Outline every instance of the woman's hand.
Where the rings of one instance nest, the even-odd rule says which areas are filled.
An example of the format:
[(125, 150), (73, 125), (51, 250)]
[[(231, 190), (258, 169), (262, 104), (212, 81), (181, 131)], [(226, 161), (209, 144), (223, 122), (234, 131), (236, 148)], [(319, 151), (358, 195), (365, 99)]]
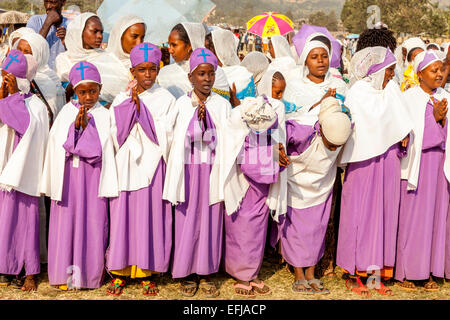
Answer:
[(435, 120), (443, 126), (445, 125), (445, 121), (448, 109), (448, 102), (445, 98), (440, 101), (436, 99), (432, 98), (433, 108), (433, 113)]
[(10, 74), (8, 73), (4, 78), (4, 80), (7, 85), (9, 95), (12, 95), (20, 91), (19, 90), (17, 83), (16, 77), (12, 74)]
[(286, 154), (284, 146), (280, 143), (278, 144), (279, 162), (280, 167), (288, 167), (291, 163), (287, 155)]
[(336, 89), (334, 89), (330, 88), (325, 94), (320, 101), (312, 106), (309, 110), (310, 111), (321, 104), (323, 101), (324, 100), (329, 97), (333, 97), (336, 98)]
[(88, 111), (84, 106), (81, 106), (78, 114), (75, 121), (75, 127), (78, 131), (80, 128), (80, 127), (84, 130), (87, 126), (89, 122), (90, 118), (87, 114), (87, 110)]
[(232, 88), (230, 88), (230, 102), (233, 108), (238, 106), (242, 103), (240, 101), (237, 97), (237, 90), (235, 84), (234, 82)]

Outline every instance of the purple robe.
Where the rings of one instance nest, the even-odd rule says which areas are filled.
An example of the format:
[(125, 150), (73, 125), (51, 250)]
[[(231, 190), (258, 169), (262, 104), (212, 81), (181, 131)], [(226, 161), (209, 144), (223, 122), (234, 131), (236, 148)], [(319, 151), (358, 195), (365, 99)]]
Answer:
[[(321, 204), (309, 208), (299, 209), (293, 208), (288, 206), (286, 215), (280, 217), (279, 225), (273, 225), (271, 239), (273, 247), (280, 239), (281, 243), (281, 252), (284, 259), (291, 265), (295, 267), (310, 267), (316, 265), (323, 256), (325, 247), (325, 237), (331, 210), (332, 191), (326, 201)], [(287, 143), (287, 154), (290, 156), (296, 156), (300, 155), (309, 148), (316, 134), (320, 134), (320, 126), (318, 122), (313, 126), (302, 125), (294, 121), (286, 121)]]
[[(172, 244), (172, 205), (167, 201), (162, 199), (166, 166), (165, 161), (161, 159), (149, 186), (136, 191), (122, 191), (118, 197), (110, 200), (110, 237), (107, 258), (107, 269), (112, 271), (121, 270), (134, 264), (139, 268), (163, 273), (168, 271)], [(117, 139), (120, 146), (125, 142), (136, 123), (140, 124), (149, 139), (156, 144), (158, 144), (156, 133), (152, 116), (146, 106), (141, 102), (141, 106), (139, 116), (135, 104), (130, 99), (126, 99), (121, 105), (114, 107), (115, 116), (117, 125)]]
[(353, 275), (356, 271), (367, 272), (374, 270), (380, 270), (386, 267), (393, 267), (395, 263), (398, 220), (400, 200), (401, 168), (401, 158), (406, 155), (406, 149), (402, 148), (401, 143), (395, 143), (384, 154), (367, 160), (348, 164), (346, 169), (342, 192), (339, 231), (337, 251), (337, 264)]
[[(173, 278), (184, 278), (192, 274), (207, 275), (218, 272), (222, 253), (224, 206), (223, 202), (209, 206), (210, 174), (214, 160), (216, 143), (214, 136), (208, 135), (206, 130), (215, 130), (215, 126), (208, 111), (206, 109), (206, 124), (198, 122), (198, 108), (189, 125), (185, 142), (185, 191), (185, 202), (175, 206), (175, 230), (172, 273)], [(197, 145), (202, 142), (206, 144), (208, 159), (207, 163), (200, 161)]]
[[(51, 206), (49, 230), (48, 265), (48, 270), (50, 285), (66, 285), (70, 276), (75, 286), (90, 289), (98, 288), (103, 284), (105, 252), (107, 247), (108, 229), (108, 199), (98, 197), (100, 176), (102, 165), (102, 148), (93, 115), (85, 129), (76, 130), (74, 123), (70, 126), (67, 139), (63, 147), (66, 151), (66, 158), (62, 198), (60, 202), (52, 201)], [(80, 156), (78, 166), (74, 168), (74, 160), (74, 155)]]
[[(18, 275), (24, 267), (26, 276), (40, 274), (39, 219), (39, 198), (32, 196), (13, 190), (9, 192), (2, 190), (0, 192), (0, 274)], [(24, 96), (17, 93), (0, 100), (0, 121), (15, 131), (13, 150), (15, 150), (18, 144), (28, 128), (30, 121), (30, 116), (25, 103)]]
[(429, 278), (430, 273), (437, 277), (444, 277), (445, 251), (446, 223), (449, 206), (449, 197), (448, 182), (444, 174), (443, 168), (445, 157), (445, 147), (447, 136), (448, 119), (444, 128), (436, 122), (433, 113), (433, 106), (428, 102), (425, 115), (425, 123), (419, 176), (417, 190), (413, 191), (407, 191), (407, 180), (402, 180), (401, 198), (395, 278), (400, 281), (406, 280), (424, 280)]
[[(239, 161), (241, 170), (249, 184), (249, 188), (246, 193), (241, 203), (240, 209), (231, 215), (225, 215), (225, 244), (224, 251), (225, 271), (235, 278), (242, 281), (250, 281), (257, 278), (263, 261), (269, 217), (269, 209), (266, 203), (269, 190), (271, 184), (277, 182), (280, 170), (279, 164), (274, 160), (273, 153), (273, 142), (269, 141), (260, 146), (260, 139), (267, 139), (266, 132), (262, 135), (251, 132), (249, 136), (246, 137), (243, 148), (244, 161)], [(274, 129), (278, 127), (278, 123), (276, 121), (270, 129)]]

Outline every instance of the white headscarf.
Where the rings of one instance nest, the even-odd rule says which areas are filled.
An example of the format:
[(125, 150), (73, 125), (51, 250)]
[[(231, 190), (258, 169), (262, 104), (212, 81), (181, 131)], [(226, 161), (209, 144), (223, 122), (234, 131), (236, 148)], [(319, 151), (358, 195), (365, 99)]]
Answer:
[(196, 49), (205, 47), (205, 42), (206, 32), (205, 28), (201, 23), (197, 23), (183, 22), (182, 25), (186, 31), (188, 35), (192, 49), (192, 51), (195, 51)]
[(272, 96), (273, 78), (274, 74), (279, 71), (273, 70), (267, 70), (262, 77), (257, 87), (258, 95), (265, 95), (270, 98), (274, 98)]
[(241, 66), (245, 67), (248, 71), (252, 73), (256, 86), (260, 82), (263, 75), (266, 71), (269, 66), (269, 62), (266, 56), (262, 53), (258, 51), (253, 51), (246, 55), (246, 57), (242, 60), (241, 65)]
[(61, 108), (65, 105), (65, 92), (55, 71), (50, 68), (48, 64), (50, 53), (48, 42), (39, 34), (33, 32), (31, 33), (26, 33), (15, 43), (14, 48), (16, 48), (21, 40), (25, 40), (31, 48), (33, 57), (35, 58), (37, 65), (37, 71), (34, 79), (53, 112), (54, 116), (56, 116)]
[(328, 97), (322, 101), (318, 118), (324, 135), (327, 140), (333, 144), (337, 146), (341, 146), (345, 144), (349, 137), (352, 131), (350, 118), (346, 114), (342, 112), (342, 108), (338, 100), (332, 97)]
[(284, 36), (276, 35), (271, 38), (272, 45), (274, 49), (275, 56), (267, 69), (271, 69), (283, 72), (289, 78), (292, 71), (298, 74), (298, 70), (297, 63), (293, 55), (290, 47), (288, 42)]
[(236, 37), (231, 31), (222, 29), (212, 30), (212, 39), (216, 53), (217, 57), (220, 61), (224, 67), (239, 65), (240, 61), (237, 55), (237, 45), (235, 41)]
[[(337, 94), (345, 96), (347, 91), (347, 86), (344, 81), (331, 75), (329, 69), (323, 82), (319, 83), (314, 83), (307, 77), (309, 74), (309, 70), (305, 63), (308, 56), (311, 51), (316, 48), (323, 48), (329, 53), (328, 47), (323, 43), (319, 41), (309, 41), (306, 45), (302, 52), (302, 56), (300, 62), (303, 67), (303, 69), (301, 78), (288, 78), (286, 90), (284, 96), (285, 100), (294, 104), (302, 107), (298, 112), (305, 114), (304, 120), (305, 120), (304, 124), (313, 125), (317, 122), (320, 109), (320, 105), (309, 111), (312, 106), (321, 100), (321, 99), (329, 89), (336, 89)], [(330, 60), (331, 62), (331, 57), (329, 54)]]
[(10, 34), (8, 41), (9, 48), (13, 49), (13, 43), (14, 39), (16, 39), (20, 38), (24, 35), (30, 33), (35, 33), (35, 30), (27, 27), (23, 27), (16, 30)]
[(255, 98), (249, 97), (245, 98), (242, 102), (241, 112), (241, 116), (242, 120), (246, 122), (249, 127), (253, 130), (258, 131), (264, 131), (270, 128), (274, 124), (277, 119), (277, 114), (272, 107), (264, 97), (260, 96)]
[(382, 86), (384, 81), (385, 75), (385, 70), (389, 67), (396, 63), (395, 61), (390, 64), (385, 66), (378, 71), (372, 74), (368, 75), (369, 70), (373, 65), (377, 65), (383, 63), (386, 57), (387, 52), (388, 48), (381, 47), (369, 47), (357, 52), (353, 57), (351, 61), (351, 68), (352, 72), (351, 87), (356, 81), (363, 80), (371, 83), (372, 87), (377, 90), (382, 90)]
[(67, 27), (66, 35), (65, 39), (65, 43), (67, 51), (62, 53), (67, 55), (74, 64), (84, 60), (88, 61), (91, 59), (104, 53), (103, 49), (83, 49), (83, 43), (82, 34), (85, 28), (87, 20), (93, 17), (99, 17), (93, 13), (86, 12), (80, 15), (75, 18), (71, 21)]
[[(402, 47), (404, 47), (407, 51), (407, 55), (405, 56), (409, 56), (408, 55), (412, 49), (416, 48), (420, 48), (426, 51), (426, 44), (421, 39), (417, 37), (412, 37), (414, 38), (410, 38), (403, 42)], [(405, 62), (408, 63), (408, 61)]]
[(289, 44), (286, 38), (280, 35), (275, 35), (271, 37), (271, 39), (272, 45), (274, 49), (275, 57), (272, 58), (276, 59), (286, 57), (294, 58), (292, 55), (291, 49)]
[(130, 54), (124, 52), (122, 45), (122, 37), (126, 30), (132, 26), (136, 24), (145, 24), (144, 19), (135, 15), (129, 14), (120, 18), (116, 23), (111, 31), (106, 51), (111, 53), (118, 58), (121, 62), (127, 69), (131, 68)]

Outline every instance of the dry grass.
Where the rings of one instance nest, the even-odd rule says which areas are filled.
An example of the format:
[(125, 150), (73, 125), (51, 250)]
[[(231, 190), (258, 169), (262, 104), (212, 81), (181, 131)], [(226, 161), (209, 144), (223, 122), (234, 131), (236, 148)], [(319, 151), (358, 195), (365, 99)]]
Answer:
[[(170, 275), (161, 276), (158, 281), (160, 293), (157, 297), (143, 297), (139, 282), (128, 284), (121, 297), (113, 297), (106, 294), (106, 285), (97, 290), (83, 290), (75, 292), (64, 292), (58, 291), (49, 286), (46, 272), (39, 277), (39, 284), (38, 291), (30, 294), (8, 288), (0, 288), (0, 300), (142, 300), (205, 300), (204, 296), (199, 292), (192, 298), (184, 298), (178, 293), (179, 283), (171, 279)], [(261, 278), (271, 287), (273, 294), (266, 296), (258, 296), (256, 300), (358, 300), (362, 298), (356, 294), (346, 290), (342, 276), (341, 268), (336, 269), (337, 277), (322, 279), (326, 287), (332, 292), (328, 295), (307, 296), (294, 293), (291, 289), (293, 276), (286, 267), (278, 264), (274, 260), (266, 259), (261, 270)], [(419, 287), (417, 291), (412, 293), (401, 289), (395, 285), (391, 287), (394, 293), (393, 297), (383, 296), (372, 290), (370, 300), (450, 300), (450, 282), (441, 281), (441, 288), (440, 292), (427, 292)], [(221, 294), (218, 300), (246, 300), (235, 295), (232, 285), (234, 281), (224, 273), (220, 273), (213, 279), (220, 288)]]

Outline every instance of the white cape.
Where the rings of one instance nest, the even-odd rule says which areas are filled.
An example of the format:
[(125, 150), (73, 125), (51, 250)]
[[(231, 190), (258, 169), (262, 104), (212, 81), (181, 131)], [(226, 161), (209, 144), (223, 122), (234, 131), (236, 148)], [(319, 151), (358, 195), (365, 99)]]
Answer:
[[(79, 110), (76, 106), (69, 102), (63, 108), (56, 119), (50, 132), (45, 161), (41, 188), (41, 192), (56, 201), (61, 201), (64, 182), (64, 174), (66, 158), (66, 151), (63, 146), (67, 139), (69, 128), (75, 120)], [(88, 111), (93, 116), (102, 147), (102, 165), (100, 177), (98, 197), (118, 197), (117, 171), (114, 159), (114, 147), (110, 132), (110, 120), (109, 111), (98, 103)]]
[(0, 188), (8, 191), (15, 190), (28, 195), (37, 197), (41, 196), (39, 188), (42, 176), (42, 170), (44, 163), (45, 152), (47, 145), (49, 126), (48, 116), (46, 107), (38, 97), (34, 95), (24, 101), (30, 116), (30, 122), (28, 127), (13, 153), (13, 148), (15, 133), (13, 129), (0, 122), (0, 168), (1, 172), (0, 177)]
[[(413, 123), (413, 132), (411, 136), (410, 147), (407, 157), (402, 159), (402, 179), (408, 180), (408, 190), (417, 190), (421, 159), (423, 138), (425, 126), (425, 113), (427, 104), (430, 100), (430, 95), (425, 92), (418, 86), (413, 88), (412, 88), (403, 93), (409, 111), (409, 115)], [(450, 124), (448, 124), (444, 168), (445, 175), (448, 181), (450, 181), (450, 159), (449, 155), (450, 149), (449, 137), (450, 131)], [(432, 96), (439, 100), (445, 98), (450, 102), (450, 94), (441, 88)], [(448, 114), (447, 115), (447, 122), (449, 121)]]

